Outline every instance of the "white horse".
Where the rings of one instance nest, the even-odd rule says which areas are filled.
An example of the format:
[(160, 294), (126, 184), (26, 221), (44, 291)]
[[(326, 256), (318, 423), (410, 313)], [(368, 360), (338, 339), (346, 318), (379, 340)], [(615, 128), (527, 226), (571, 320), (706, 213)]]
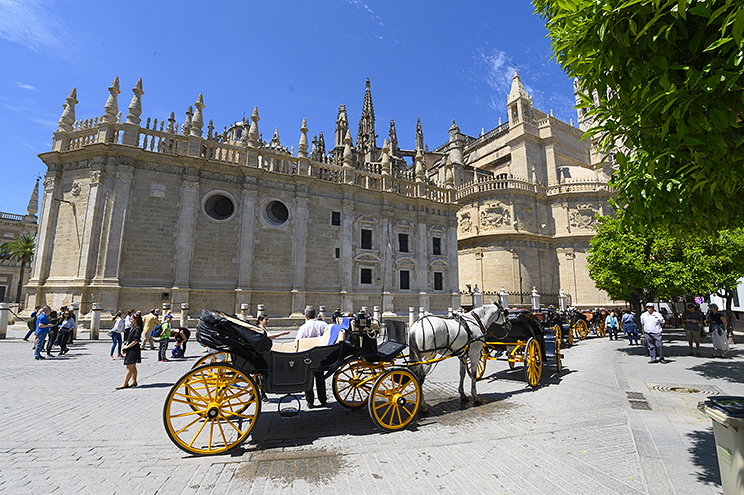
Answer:
[[(470, 360), (469, 374), (471, 379), (471, 392), (474, 403), (478, 404), (475, 378), (483, 344), (483, 336), (491, 324), (510, 325), (506, 317), (508, 313), (499, 303), (495, 302), (451, 319), (429, 316), (417, 320), (409, 329), (409, 344), (411, 365), (410, 369), (419, 379), (422, 389), (426, 375), (431, 368), (431, 364), (414, 364), (439, 357), (457, 355), (460, 360), (460, 376), (459, 391), (461, 400), (468, 401), (464, 391), (464, 378), (467, 367), (467, 360)], [(426, 413), (428, 409), (422, 393), (421, 412)]]

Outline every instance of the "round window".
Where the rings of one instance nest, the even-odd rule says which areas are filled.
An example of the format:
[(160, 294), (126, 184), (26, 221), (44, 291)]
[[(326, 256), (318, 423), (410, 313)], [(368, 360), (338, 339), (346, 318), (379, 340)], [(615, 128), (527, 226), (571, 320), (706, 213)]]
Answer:
[(289, 212), (286, 206), (282, 202), (278, 201), (272, 201), (267, 204), (266, 209), (266, 213), (267, 217), (271, 223), (278, 226), (284, 224), (288, 220), (289, 216)]
[(235, 204), (231, 198), (223, 194), (214, 194), (208, 198), (204, 204), (205, 213), (212, 219), (218, 221), (227, 221), (235, 214)]

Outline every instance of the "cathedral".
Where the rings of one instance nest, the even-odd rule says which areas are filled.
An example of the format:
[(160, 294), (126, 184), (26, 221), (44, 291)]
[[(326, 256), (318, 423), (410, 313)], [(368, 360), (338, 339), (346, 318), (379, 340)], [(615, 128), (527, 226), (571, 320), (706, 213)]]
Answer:
[(303, 118), (296, 148), (281, 144), (277, 129), (268, 143), (261, 138), (258, 110), (217, 134), (210, 119), (205, 129), (204, 98), (200, 94), (180, 125), (172, 112), (168, 119), (142, 118), (144, 89), (138, 80), (125, 115), (118, 110), (119, 79), (113, 81), (101, 115), (76, 119), (77, 93), (73, 88), (65, 103), (51, 151), (38, 155), (47, 166), (37, 242), (37, 253), (27, 290), (26, 306), (76, 304), (84, 316), (98, 302), (105, 315), (130, 306), (144, 310), (167, 303), (175, 314), (183, 310), (195, 317), (205, 307), (231, 312), (255, 312), (260, 303), (271, 316), (299, 318), (306, 304), (349, 311), (380, 306), (383, 316), (407, 314), (411, 306), (440, 315), (460, 305), (476, 287), (487, 295), (507, 291), (511, 305), (525, 304), (524, 297), (535, 287), (547, 302), (563, 290), (576, 306), (596, 306), (610, 303), (588, 278), (585, 261), (596, 215), (608, 214), (612, 192), (607, 184), (610, 171), (595, 155), (579, 129), (535, 108), (516, 72), (506, 103), (508, 121), (476, 137), (462, 133), (453, 120), (447, 143), (430, 151), (418, 121), (414, 150), (400, 149), (394, 121), (380, 147), (377, 141), (371, 89), (368, 79), (355, 140), (345, 105), (340, 105), (331, 146), (321, 131), (311, 137)]

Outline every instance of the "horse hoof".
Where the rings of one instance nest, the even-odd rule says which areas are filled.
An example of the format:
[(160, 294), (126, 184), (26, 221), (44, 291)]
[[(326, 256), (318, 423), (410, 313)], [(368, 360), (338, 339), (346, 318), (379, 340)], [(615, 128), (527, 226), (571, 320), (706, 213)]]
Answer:
[(461, 402), (469, 402), (469, 398), (466, 396), (461, 396), (460, 398)]
[(478, 406), (482, 404), (482, 402), (478, 399), (473, 402), (474, 406)]
[(429, 414), (429, 410), (428, 407), (426, 408), (421, 408), (419, 412), (420, 415), (425, 416)]

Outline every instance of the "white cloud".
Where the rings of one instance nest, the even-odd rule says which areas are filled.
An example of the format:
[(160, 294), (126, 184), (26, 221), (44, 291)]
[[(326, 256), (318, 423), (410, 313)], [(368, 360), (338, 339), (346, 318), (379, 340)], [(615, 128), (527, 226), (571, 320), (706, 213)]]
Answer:
[(39, 0), (0, 0), (0, 37), (12, 42), (22, 44), (35, 51), (51, 48), (62, 48), (63, 44), (60, 38), (64, 28), (57, 20), (55, 16), (44, 7)]
[(498, 50), (494, 50), (489, 54), (482, 52), (477, 53), (475, 57), (477, 62), (485, 67), (484, 79), (490, 87), (501, 94), (500, 98), (505, 99), (511, 87), (514, 70), (512, 59), (505, 52)]
[(37, 88), (31, 85), (25, 84), (20, 82), (16, 82), (17, 86), (23, 89), (24, 89), (37, 92), (39, 91)]

